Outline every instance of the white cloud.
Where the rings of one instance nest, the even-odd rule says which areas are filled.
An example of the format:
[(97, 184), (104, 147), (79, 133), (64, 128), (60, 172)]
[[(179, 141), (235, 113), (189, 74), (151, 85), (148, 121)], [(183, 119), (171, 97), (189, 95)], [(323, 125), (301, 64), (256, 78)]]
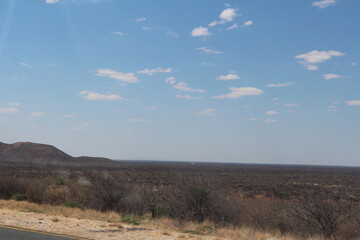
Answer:
[(360, 100), (350, 100), (352, 101), (348, 101), (345, 103), (349, 106), (360, 106)]
[(235, 80), (240, 79), (240, 75), (239, 77), (238, 75), (234, 73), (230, 73), (226, 75), (221, 75), (216, 78), (218, 80)]
[(251, 20), (247, 20), (249, 21), (245, 21), (243, 25), (243, 26), (247, 27), (252, 25), (253, 23), (253, 21)]
[(0, 108), (0, 114), (14, 114), (20, 112), (17, 108)]
[(197, 115), (208, 116), (215, 116), (216, 109), (212, 108), (207, 108), (209, 109), (206, 109), (202, 111), (196, 113)]
[(179, 36), (179, 34), (173, 31), (167, 31), (166, 34), (170, 37), (178, 38)]
[(54, 4), (60, 2), (60, 0), (46, 0), (45, 3), (50, 4)]
[(87, 100), (114, 100), (129, 101), (129, 100), (121, 96), (113, 94), (102, 94), (94, 92), (86, 91), (82, 91), (81, 90), (80, 95), (83, 95), (83, 98)]
[(324, 74), (322, 75), (324, 79), (328, 80), (333, 79), (338, 79), (343, 77), (337, 74)]
[(318, 1), (314, 1), (312, 4), (312, 6), (318, 7), (320, 8), (324, 8), (329, 6), (332, 5), (336, 4), (338, 2), (335, 0), (322, 0)]
[(227, 21), (223, 20), (219, 20), (221, 21), (213, 21), (208, 24), (209, 27), (213, 27), (219, 24), (223, 24)]
[(238, 87), (240, 88), (235, 87), (231, 87), (229, 88), (231, 92), (227, 94), (216, 96), (212, 98), (219, 99), (223, 99), (227, 98), (231, 99), (235, 99), (239, 98), (243, 96), (250, 96), (259, 95), (265, 92), (257, 88), (251, 87)]
[(32, 112), (30, 115), (30, 116), (35, 117), (43, 117), (46, 115), (42, 112)]
[(150, 121), (146, 119), (132, 118), (133, 119), (128, 119), (128, 121), (133, 122), (148, 122)]
[(73, 118), (76, 116), (73, 114), (66, 114), (62, 116), (65, 118)]
[(210, 31), (209, 33), (208, 28), (204, 27), (196, 27), (198, 28), (194, 28), (191, 33), (191, 36), (196, 37), (204, 36), (208, 36), (210, 35)]
[(271, 84), (266, 85), (269, 87), (286, 87), (290, 86), (294, 84), (293, 82), (287, 82), (285, 83)]
[(222, 52), (214, 49), (213, 48), (205, 47), (199, 47), (201, 48), (196, 48), (196, 50), (197, 50), (204, 53), (211, 54), (222, 54)]
[(273, 111), (266, 111), (266, 115), (277, 115), (278, 113), (279, 112)]
[(206, 91), (202, 89), (193, 89), (189, 87), (188, 86), (185, 82), (177, 82), (175, 78), (174, 77), (170, 77), (166, 79), (166, 82), (170, 84), (173, 88), (180, 90), (178, 91), (195, 92), (202, 93)]
[(215, 67), (216, 65), (216, 64), (208, 62), (202, 62), (203, 67), (204, 66)]
[(113, 32), (113, 34), (121, 36), (125, 35), (123, 34), (125, 33), (121, 32), (115, 31), (117, 32)]
[(255, 118), (250, 118), (249, 121), (257, 121), (259, 119)]
[(234, 23), (234, 24), (227, 28), (226, 29), (226, 30), (230, 30), (234, 29), (239, 28), (238, 24), (236, 23)]
[(182, 82), (179, 82), (175, 84), (174, 83), (173, 88), (177, 89), (181, 91), (192, 92), (196, 92), (201, 93), (205, 92), (204, 90), (200, 89), (193, 89), (188, 87), (186, 83)]
[(270, 119), (266, 119), (265, 122), (268, 123), (273, 123), (277, 122), (277, 120), (275, 119), (268, 118)]
[(21, 66), (29, 68), (32, 68), (32, 64), (31, 66), (30, 64), (25, 62), (22, 62), (18, 64)]
[(196, 97), (188, 95), (176, 95), (176, 98), (180, 98), (188, 100), (200, 100), (203, 98), (199, 97)]
[(155, 106), (151, 106), (151, 107), (146, 108), (151, 111), (159, 110), (157, 109), (159, 108)]
[(21, 103), (15, 102), (11, 102), (6, 105), (11, 106), (17, 106), (15, 107), (21, 106)]
[(139, 74), (145, 74), (151, 76), (149, 75), (154, 75), (156, 73), (171, 73), (173, 69), (169, 68), (166, 69), (159, 67), (154, 69), (149, 69), (147, 68), (143, 70), (138, 71)]
[(300, 105), (295, 103), (291, 103), (289, 104), (284, 104), (285, 107), (293, 107), (298, 106)]
[(220, 15), (220, 18), (227, 21), (233, 21), (233, 20), (237, 15), (236, 10), (232, 8), (228, 8), (224, 10), (223, 10)]
[(319, 67), (315, 65), (311, 65), (305, 64), (305, 66), (308, 70), (313, 71), (318, 70)]
[(135, 83), (139, 81), (139, 79), (133, 74), (135, 73), (126, 73), (118, 72), (114, 70), (110, 69), (99, 69), (96, 71), (96, 75), (99, 76), (111, 78), (117, 80), (124, 82), (131, 83)]
[(135, 18), (135, 22), (141, 22), (146, 20), (146, 18), (144, 17), (136, 19)]
[(330, 58), (335, 57), (346, 55), (344, 53), (337, 51), (333, 50), (327, 51), (321, 51), (313, 50), (313, 51), (295, 56), (296, 59), (300, 59), (302, 60), (300, 63), (307, 67), (308, 70), (317, 70), (318, 68), (318, 66), (314, 65), (314, 64), (323, 62), (330, 59)]
[(339, 109), (337, 106), (333, 105), (332, 105), (328, 107), (327, 112), (337, 112)]
[(148, 31), (152, 29), (151, 27), (144, 26), (140, 28), (143, 30), (147, 30)]

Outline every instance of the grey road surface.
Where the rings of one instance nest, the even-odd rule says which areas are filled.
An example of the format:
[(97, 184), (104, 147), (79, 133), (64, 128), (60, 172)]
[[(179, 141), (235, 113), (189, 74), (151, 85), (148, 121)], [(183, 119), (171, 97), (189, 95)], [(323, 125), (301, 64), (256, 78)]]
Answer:
[(75, 240), (89, 240), (84, 238), (72, 236), (68, 236), (60, 234), (45, 232), (33, 230), (25, 229), (9, 226), (4, 226), (0, 225), (0, 240)]

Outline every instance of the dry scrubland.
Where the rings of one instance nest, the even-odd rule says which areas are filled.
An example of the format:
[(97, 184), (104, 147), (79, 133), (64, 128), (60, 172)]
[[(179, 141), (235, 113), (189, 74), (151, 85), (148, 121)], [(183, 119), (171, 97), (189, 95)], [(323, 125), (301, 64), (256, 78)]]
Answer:
[[(96, 165), (10, 163), (2, 162), (0, 170), (0, 199), (6, 199), (0, 203), (1, 223), (6, 224), (72, 234), (100, 239), (142, 239), (179, 239), (183, 238), (204, 239), (292, 239), (315, 239), (358, 240), (360, 235), (360, 210), (359, 206), (360, 188), (360, 168), (351, 168), (283, 166), (214, 164), (152, 163), (128, 162)], [(79, 230), (70, 230), (65, 226), (76, 226)]]
[[(162, 239), (166, 240), (173, 239), (199, 239), (208, 240), (212, 239), (265, 240), (295, 240), (299, 239), (291, 236), (281, 236), (277, 234), (266, 233), (249, 228), (243, 228), (237, 229), (227, 228), (213, 229), (213, 225), (206, 223), (201, 224), (188, 222), (180, 228), (177, 222), (167, 218), (157, 219), (152, 219), (148, 216), (143, 218), (139, 224), (128, 224), (123, 222), (124, 217), (115, 212), (101, 212), (89, 209), (85, 210), (75, 209), (62, 206), (42, 205), (32, 203), (9, 200), (0, 200), (0, 224), (9, 225), (38, 230), (66, 234), (88, 238), (101, 240), (106, 239), (112, 240), (119, 239)], [(310, 240), (320, 240), (320, 237), (315, 237)]]

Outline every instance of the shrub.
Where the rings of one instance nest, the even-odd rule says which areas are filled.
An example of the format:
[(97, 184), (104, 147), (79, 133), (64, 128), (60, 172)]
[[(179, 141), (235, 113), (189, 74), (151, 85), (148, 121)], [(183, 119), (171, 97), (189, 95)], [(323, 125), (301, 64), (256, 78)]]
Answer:
[(27, 199), (26, 195), (21, 193), (16, 193), (18, 194), (14, 194), (10, 199), (12, 200), (19, 201), (26, 201)]
[(68, 201), (66, 201), (63, 205), (66, 207), (75, 208), (84, 209), (84, 206), (80, 203), (76, 201), (70, 200)]

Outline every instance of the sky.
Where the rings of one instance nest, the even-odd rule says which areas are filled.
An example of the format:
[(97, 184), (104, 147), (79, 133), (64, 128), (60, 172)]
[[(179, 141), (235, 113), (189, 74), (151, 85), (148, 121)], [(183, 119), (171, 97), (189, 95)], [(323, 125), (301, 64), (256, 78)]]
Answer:
[(218, 0), (214, 1), (198, 0), (1, 0), (0, 8), (0, 142), (9, 143), (29, 141), (53, 145), (73, 156), (99, 156), (114, 159), (258, 163), (337, 165), (360, 166), (360, 0), (303, 0), (299, 1), (279, 0)]

